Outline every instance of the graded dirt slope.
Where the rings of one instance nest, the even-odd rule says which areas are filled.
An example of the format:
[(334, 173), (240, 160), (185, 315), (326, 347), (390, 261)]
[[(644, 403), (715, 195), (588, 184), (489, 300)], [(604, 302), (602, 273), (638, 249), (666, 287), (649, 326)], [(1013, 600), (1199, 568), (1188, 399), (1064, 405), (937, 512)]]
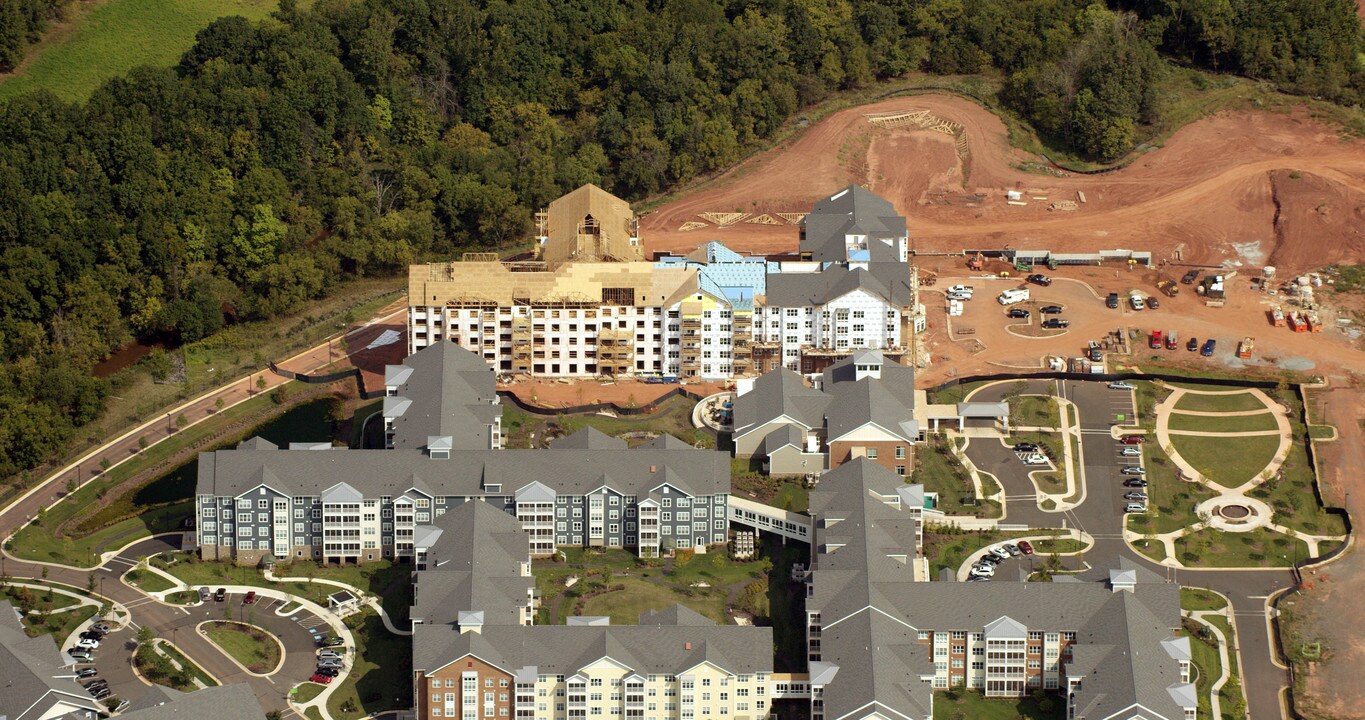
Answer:
[[(849, 183), (865, 184), (894, 203), (908, 217), (912, 243), (919, 252), (956, 252), (964, 249), (1009, 247), (1077, 251), (1121, 248), (1151, 250), (1158, 259), (1211, 264), (1229, 260), (1257, 266), (1273, 260), (1290, 271), (1365, 258), (1360, 226), (1365, 198), (1365, 143), (1340, 139), (1333, 128), (1307, 117), (1307, 113), (1224, 112), (1194, 123), (1123, 170), (1100, 175), (1049, 174), (1023, 171), (1019, 166), (1039, 160), (1008, 145), (1005, 127), (998, 117), (971, 101), (946, 95), (921, 95), (892, 99), (835, 113), (784, 145), (761, 154), (728, 175), (655, 210), (642, 220), (642, 235), (648, 250), (686, 250), (716, 238), (745, 253), (794, 251), (798, 241), (797, 227), (743, 222), (720, 228), (699, 215), (707, 212), (796, 213), (806, 211), (814, 201)], [(925, 110), (964, 127), (970, 151), (962, 162), (949, 135), (913, 127), (886, 129), (868, 123), (868, 114)], [(1023, 206), (1007, 204), (1006, 190), (1021, 190)], [(1057, 202), (1076, 203), (1075, 211), (1049, 209)], [(685, 222), (706, 225), (682, 231)], [(963, 196), (984, 195), (978, 203)]]

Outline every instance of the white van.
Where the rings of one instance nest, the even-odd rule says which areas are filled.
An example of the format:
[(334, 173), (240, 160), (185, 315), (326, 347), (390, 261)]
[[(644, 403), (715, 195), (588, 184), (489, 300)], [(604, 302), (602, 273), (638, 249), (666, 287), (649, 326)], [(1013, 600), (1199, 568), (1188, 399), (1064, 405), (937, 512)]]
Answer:
[(999, 295), (998, 302), (1003, 306), (1005, 306), (1029, 300), (1030, 294), (1027, 288), (1006, 290)]

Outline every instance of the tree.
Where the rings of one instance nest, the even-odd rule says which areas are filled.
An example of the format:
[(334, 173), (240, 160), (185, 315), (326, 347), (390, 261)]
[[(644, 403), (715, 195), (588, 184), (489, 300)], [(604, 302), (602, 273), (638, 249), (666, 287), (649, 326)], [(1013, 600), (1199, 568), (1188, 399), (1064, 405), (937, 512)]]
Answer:
[(175, 420), (175, 424), (178, 429), (183, 429), (188, 424), (188, 420), (183, 412), (178, 414)]

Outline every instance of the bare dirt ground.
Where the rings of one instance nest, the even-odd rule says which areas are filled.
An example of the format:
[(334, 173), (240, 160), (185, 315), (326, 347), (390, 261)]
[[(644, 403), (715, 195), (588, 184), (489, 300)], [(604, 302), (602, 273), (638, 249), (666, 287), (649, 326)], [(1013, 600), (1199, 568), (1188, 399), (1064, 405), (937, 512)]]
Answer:
[[(814, 201), (849, 183), (862, 183), (891, 200), (908, 217), (912, 244), (918, 252), (954, 252), (977, 247), (1006, 247), (1078, 251), (1121, 248), (1151, 250), (1157, 258), (1212, 264), (1230, 261), (1256, 265), (1274, 263), (1291, 272), (1365, 258), (1365, 143), (1340, 139), (1333, 127), (1309, 118), (1306, 112), (1224, 112), (1191, 124), (1126, 169), (1103, 175), (1057, 177), (1018, 169), (1036, 159), (1008, 145), (1005, 126), (995, 115), (971, 101), (941, 94), (896, 98), (835, 113), (787, 143), (761, 154), (725, 176), (646, 215), (640, 230), (647, 249), (684, 251), (710, 240), (722, 240), (738, 251), (755, 253), (792, 252), (799, 235), (795, 224), (769, 225), (741, 221), (723, 228), (698, 215), (706, 212), (793, 213), (807, 212)], [(869, 124), (866, 114), (922, 109), (963, 125), (971, 149), (965, 164), (959, 161), (949, 136), (919, 128), (883, 129)], [(1049, 210), (1054, 201), (1078, 201), (1080, 192), (1087, 200), (1074, 211)], [(1007, 205), (1006, 190), (1023, 190), (1025, 206)], [(986, 197), (978, 204), (968, 204), (961, 196), (978, 193)], [(708, 224), (689, 231), (679, 229), (688, 221)]]
[[(1310, 717), (1365, 718), (1365, 692), (1356, 680), (1359, 669), (1365, 661), (1365, 641), (1357, 633), (1346, 630), (1355, 627), (1365, 589), (1365, 558), (1358, 545), (1340, 560), (1310, 576), (1303, 600), (1296, 603), (1300, 616), (1299, 626), (1305, 638), (1323, 641), (1329, 652), (1326, 662), (1319, 663), (1307, 680), (1303, 709)], [(1315, 447), (1321, 472), (1319, 482), (1326, 502), (1337, 505), (1346, 504), (1353, 518), (1365, 517), (1365, 486), (1358, 469), (1365, 465), (1365, 392), (1358, 387), (1357, 377), (1331, 378), (1334, 386), (1325, 396), (1326, 421), (1338, 427), (1339, 439), (1334, 442), (1317, 442)]]
[[(547, 408), (568, 407), (597, 403), (613, 403), (620, 406), (648, 404), (678, 387), (676, 384), (649, 384), (633, 380), (610, 383), (601, 383), (590, 380), (582, 380), (569, 383), (560, 383), (553, 380), (535, 379), (500, 385), (499, 390), (508, 390), (525, 402)], [(683, 387), (689, 391), (704, 396), (719, 392), (726, 387), (721, 383), (707, 382), (690, 382)]]

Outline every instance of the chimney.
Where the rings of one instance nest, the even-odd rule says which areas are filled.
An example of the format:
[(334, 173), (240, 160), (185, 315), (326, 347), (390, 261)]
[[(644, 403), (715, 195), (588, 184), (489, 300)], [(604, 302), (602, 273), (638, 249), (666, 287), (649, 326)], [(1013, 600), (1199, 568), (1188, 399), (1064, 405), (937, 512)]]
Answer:
[(685, 648), (687, 651), (691, 651), (693, 649), (693, 645), (690, 641), (685, 643)]
[(657, 466), (655, 465), (651, 465), (649, 471), (651, 473), (656, 473), (657, 471)]

